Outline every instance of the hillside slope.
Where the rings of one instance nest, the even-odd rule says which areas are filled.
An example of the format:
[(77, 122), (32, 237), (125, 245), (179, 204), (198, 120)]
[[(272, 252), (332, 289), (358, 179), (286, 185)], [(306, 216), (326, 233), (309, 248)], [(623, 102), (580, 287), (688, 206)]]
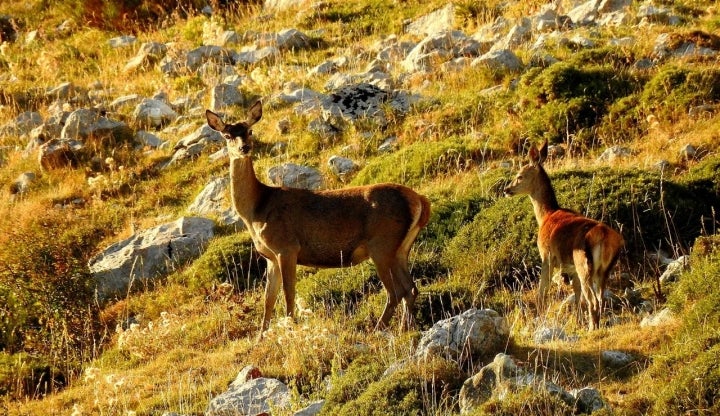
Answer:
[[(507, 1), (342, 1), (232, 4), (213, 8), (197, 2), (81, 2), (0, 2), (0, 361), (0, 410), (11, 415), (60, 414), (213, 414), (209, 406), (246, 367), (287, 387), (286, 403), (269, 407), (273, 414), (292, 414), (316, 402), (319, 414), (597, 414), (714, 414), (718, 412), (719, 247), (717, 210), (720, 206), (720, 15), (713, 1), (691, 0), (575, 2)], [(419, 290), (413, 330), (400, 332), (396, 316), (389, 331), (372, 330), (387, 298), (372, 263), (341, 269), (298, 268), (298, 321), (283, 320), (284, 306), (278, 305), (269, 331), (259, 340), (266, 267), (230, 206), (225, 140), (206, 126), (205, 109), (214, 109), (230, 123), (245, 120), (247, 107), (261, 99), (264, 117), (253, 127), (255, 168), (261, 182), (324, 189), (385, 182), (407, 184), (432, 201), (432, 217), (411, 251), (410, 268)], [(531, 149), (546, 140), (552, 145), (547, 167), (560, 205), (605, 222), (622, 233), (626, 244), (609, 285), (612, 294), (599, 331), (575, 323), (570, 284), (552, 284), (549, 312), (538, 315), (535, 284), (540, 272), (536, 222), (527, 197), (504, 198), (503, 192)], [(462, 347), (453, 358), (417, 358), (433, 325), (476, 308), (496, 311), (508, 328), (498, 343), (482, 353)], [(480, 399), (467, 400), (467, 379), (497, 370), (498, 362), (515, 369)], [(574, 402), (583, 387), (594, 389), (599, 399), (585, 407)]]

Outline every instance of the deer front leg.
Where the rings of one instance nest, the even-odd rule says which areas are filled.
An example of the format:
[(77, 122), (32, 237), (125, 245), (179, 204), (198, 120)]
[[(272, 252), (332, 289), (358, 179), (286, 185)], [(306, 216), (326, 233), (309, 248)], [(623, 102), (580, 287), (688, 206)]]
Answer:
[(280, 267), (279, 273), (282, 277), (283, 288), (286, 304), (286, 315), (294, 320), (295, 312), (296, 280), (297, 254), (280, 254), (277, 256)]
[(267, 271), (266, 269), (267, 279), (265, 293), (265, 298), (264, 313), (260, 336), (262, 336), (262, 333), (268, 329), (273, 312), (280, 286), (281, 277), (280, 274), (280, 269), (276, 263), (275, 265), (276, 259), (267, 259)]

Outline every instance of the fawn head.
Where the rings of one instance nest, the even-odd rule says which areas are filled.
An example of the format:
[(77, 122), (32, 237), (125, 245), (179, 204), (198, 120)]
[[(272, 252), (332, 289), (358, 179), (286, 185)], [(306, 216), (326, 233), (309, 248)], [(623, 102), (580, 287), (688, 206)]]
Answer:
[(252, 132), (251, 127), (262, 118), (262, 104), (258, 100), (248, 111), (247, 117), (246, 121), (234, 124), (225, 124), (222, 120), (220, 116), (209, 110), (206, 110), (206, 116), (208, 125), (213, 129), (221, 133), (226, 140), (228, 151), (231, 157), (239, 157), (250, 156), (253, 145)]
[(528, 155), (529, 163), (521, 167), (514, 179), (504, 190), (505, 196), (510, 196), (522, 194), (529, 194), (537, 187), (537, 183), (540, 177), (540, 171), (542, 168), (542, 163), (546, 160), (547, 156), (548, 143), (547, 139), (539, 150), (532, 145)]

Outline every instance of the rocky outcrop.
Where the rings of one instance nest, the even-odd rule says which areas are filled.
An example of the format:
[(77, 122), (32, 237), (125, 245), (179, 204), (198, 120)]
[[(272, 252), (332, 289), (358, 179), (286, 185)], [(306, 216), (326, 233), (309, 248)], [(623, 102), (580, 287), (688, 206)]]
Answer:
[(557, 397), (579, 413), (588, 413), (608, 407), (596, 389), (588, 387), (568, 392), (558, 385), (550, 381), (546, 375), (532, 373), (517, 365), (513, 358), (503, 353), (496, 355), (493, 361), (484, 367), (476, 374), (464, 382), (459, 394), (459, 403), (461, 414), (470, 414), (479, 406), (491, 399), (503, 400), (509, 393), (517, 392), (523, 389), (530, 389), (534, 391), (540, 391)]

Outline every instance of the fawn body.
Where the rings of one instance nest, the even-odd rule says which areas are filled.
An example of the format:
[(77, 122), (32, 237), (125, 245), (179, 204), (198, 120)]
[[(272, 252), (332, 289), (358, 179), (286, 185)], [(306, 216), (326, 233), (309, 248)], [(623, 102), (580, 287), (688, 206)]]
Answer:
[(605, 224), (560, 207), (548, 176), (542, 165), (547, 156), (547, 140), (539, 151), (533, 146), (529, 154), (530, 162), (521, 168), (513, 181), (504, 191), (507, 196), (526, 194), (530, 197), (539, 227), (537, 243), (542, 263), (538, 294), (538, 305), (540, 310), (545, 310), (550, 278), (556, 270), (564, 272), (572, 278), (576, 304), (578, 322), (582, 317), (582, 302), (588, 306), (589, 330), (598, 328), (604, 303), (603, 299), (607, 281), (616, 262), (624, 242), (620, 234)]

